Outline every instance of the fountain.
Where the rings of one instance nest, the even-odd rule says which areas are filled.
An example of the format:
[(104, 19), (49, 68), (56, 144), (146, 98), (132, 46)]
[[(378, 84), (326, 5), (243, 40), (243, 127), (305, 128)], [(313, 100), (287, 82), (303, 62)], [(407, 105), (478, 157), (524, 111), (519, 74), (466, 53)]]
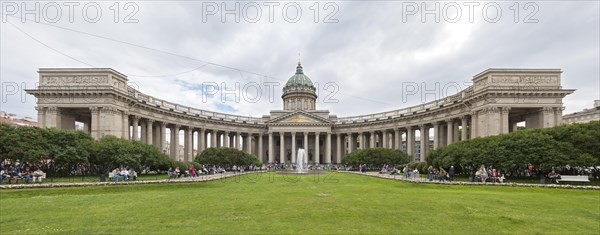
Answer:
[(296, 163), (297, 161), (297, 167), (296, 171), (281, 171), (277, 173), (284, 174), (306, 174), (310, 173), (315, 174), (323, 174), (327, 173), (326, 171), (316, 170), (308, 170), (304, 169), (305, 161), (305, 150), (301, 148), (299, 148), (297, 152)]
[(304, 169), (303, 170), (304, 160), (304, 149), (300, 148), (299, 150), (298, 148), (297, 161), (297, 173), (300, 174), (302, 173)]

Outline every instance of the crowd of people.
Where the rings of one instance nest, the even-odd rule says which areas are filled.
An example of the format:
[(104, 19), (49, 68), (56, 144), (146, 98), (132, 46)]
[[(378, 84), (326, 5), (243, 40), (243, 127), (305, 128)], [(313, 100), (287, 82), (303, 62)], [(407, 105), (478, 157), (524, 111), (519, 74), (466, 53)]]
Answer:
[(45, 174), (39, 166), (32, 165), (28, 163), (21, 163), (17, 161), (13, 164), (7, 164), (3, 161), (0, 165), (0, 185), (6, 180), (8, 184), (15, 183), (15, 184), (19, 182), (19, 180), (23, 180), (26, 185), (33, 181), (33, 183), (41, 183), (43, 178), (45, 178)]
[(115, 168), (112, 172), (113, 176), (113, 180), (116, 182), (118, 182), (119, 178), (123, 178), (124, 181), (131, 180), (137, 180), (137, 173), (134, 169), (130, 168), (129, 169), (125, 167), (121, 167), (119, 168)]

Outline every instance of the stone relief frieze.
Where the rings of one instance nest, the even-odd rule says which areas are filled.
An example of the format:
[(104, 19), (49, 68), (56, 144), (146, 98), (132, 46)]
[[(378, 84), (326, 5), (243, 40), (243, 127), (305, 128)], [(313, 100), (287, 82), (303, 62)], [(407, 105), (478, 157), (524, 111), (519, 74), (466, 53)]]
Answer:
[(43, 76), (42, 79), (42, 85), (46, 85), (69, 84), (88, 85), (99, 84), (108, 84), (109, 80), (108, 76)]

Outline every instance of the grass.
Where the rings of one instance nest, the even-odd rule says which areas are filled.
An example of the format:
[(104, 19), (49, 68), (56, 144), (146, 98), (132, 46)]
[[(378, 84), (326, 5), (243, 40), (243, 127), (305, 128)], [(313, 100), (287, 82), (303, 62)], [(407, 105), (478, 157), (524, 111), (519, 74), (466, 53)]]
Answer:
[[(46, 182), (51, 182), (55, 183), (62, 182), (96, 182), (100, 181), (100, 177), (98, 176), (78, 176), (80, 177), (73, 176), (69, 176), (71, 177), (49, 177), (43, 181)], [(137, 180), (152, 180), (169, 179), (168, 175), (166, 174), (139, 174)], [(106, 177), (106, 181), (111, 181), (114, 179)], [(122, 181), (122, 178), (119, 178), (119, 181)], [(20, 179), (20, 183), (25, 181), (21, 180)]]
[(537, 188), (416, 184), (343, 173), (321, 175), (316, 180), (314, 175), (292, 176), (263, 173), (209, 182), (174, 184), (99, 186), (94, 187), (0, 190), (0, 234), (31, 233), (85, 234), (90, 233), (135, 233), (167, 234), (184, 233), (260, 233), (329, 234), (366, 233), (387, 234), (407, 233), (430, 234), (436, 233), (451, 234), (495, 233), (516, 234), (598, 234), (600, 227), (600, 191)]

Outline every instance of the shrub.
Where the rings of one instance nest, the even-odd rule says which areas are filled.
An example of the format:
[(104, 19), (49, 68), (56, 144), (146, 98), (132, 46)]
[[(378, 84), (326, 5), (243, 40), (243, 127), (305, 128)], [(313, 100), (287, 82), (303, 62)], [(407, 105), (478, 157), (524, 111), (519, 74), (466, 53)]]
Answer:
[(369, 149), (365, 149), (357, 150), (351, 153), (345, 157), (342, 161), (343, 164), (348, 165), (357, 166), (360, 164), (365, 164), (378, 167), (385, 165), (401, 165), (405, 164), (409, 162), (409, 156), (405, 153), (401, 151), (397, 150), (382, 148), (371, 148)]

